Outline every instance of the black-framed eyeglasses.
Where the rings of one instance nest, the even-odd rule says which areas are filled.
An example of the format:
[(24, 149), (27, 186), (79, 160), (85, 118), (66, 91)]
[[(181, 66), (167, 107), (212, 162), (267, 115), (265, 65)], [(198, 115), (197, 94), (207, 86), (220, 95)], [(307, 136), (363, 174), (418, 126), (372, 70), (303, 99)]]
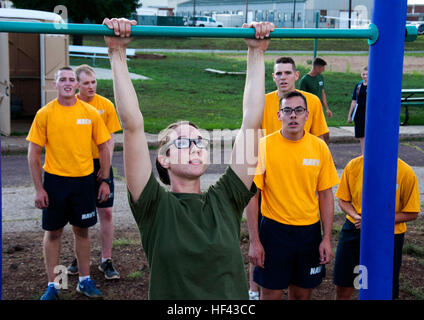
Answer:
[(175, 145), (177, 149), (186, 149), (190, 148), (191, 144), (194, 143), (198, 149), (205, 149), (207, 148), (209, 144), (209, 140), (201, 137), (195, 138), (194, 139), (183, 137), (179, 137), (175, 139), (166, 144), (162, 149), (163, 154), (164, 153), (168, 150), (171, 145)]
[(303, 115), (306, 111), (307, 110), (306, 108), (301, 106), (298, 106), (294, 108), (286, 107), (285, 107), (279, 110), (283, 113), (284, 116), (289, 116), (293, 113), (291, 112), (295, 112), (296, 115)]

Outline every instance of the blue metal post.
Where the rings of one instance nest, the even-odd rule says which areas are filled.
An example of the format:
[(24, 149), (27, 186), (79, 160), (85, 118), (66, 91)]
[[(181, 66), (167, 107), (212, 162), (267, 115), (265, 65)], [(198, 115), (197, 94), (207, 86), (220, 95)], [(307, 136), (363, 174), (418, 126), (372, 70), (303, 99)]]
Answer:
[(360, 262), (363, 276), (360, 284), (359, 299), (364, 300), (392, 300), (393, 255), (395, 203), (400, 107), (402, 80), (407, 0), (374, 0), (373, 21), (379, 31), (379, 37), (376, 43), (370, 46), (365, 138), (361, 240)]
[[(0, 155), (0, 301), (2, 298), (2, 249), (2, 220), (2, 186), (1, 167), (1, 153)], [(1, 149), (1, 134), (0, 136), (0, 151)]]

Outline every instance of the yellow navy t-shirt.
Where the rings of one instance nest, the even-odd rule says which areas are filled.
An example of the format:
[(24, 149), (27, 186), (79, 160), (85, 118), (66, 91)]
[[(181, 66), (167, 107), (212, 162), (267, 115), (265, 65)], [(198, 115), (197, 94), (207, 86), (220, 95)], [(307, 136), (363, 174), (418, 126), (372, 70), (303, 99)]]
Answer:
[[(86, 102), (96, 108), (99, 114), (103, 120), (110, 133), (111, 134), (118, 131), (122, 129), (113, 103), (108, 99), (97, 94), (96, 94), (90, 102)], [(92, 145), (92, 151), (94, 160), (99, 158), (99, 154), (97, 145), (96, 145), (93, 140)]]
[[(301, 93), (306, 97), (309, 116), (305, 124), (304, 130), (316, 136), (321, 136), (329, 131), (322, 109), (321, 103), (318, 97), (310, 93), (299, 90), (295, 90)], [(282, 122), (278, 118), (277, 114), (279, 110), (279, 102), (278, 91), (276, 91), (266, 94), (265, 101), (264, 112), (262, 120), (261, 129), (264, 130), (264, 136), (272, 133), (282, 128)]]
[(73, 106), (63, 106), (55, 99), (39, 110), (36, 115), (27, 138), (27, 140), (36, 144), (42, 147), (46, 146), (46, 151), (45, 162), (43, 168), (47, 173), (68, 177), (77, 177), (86, 176), (92, 173), (94, 169), (93, 165), (92, 140), (97, 145), (102, 144), (111, 138), (109, 132), (97, 111), (94, 107), (78, 99)]
[(305, 132), (304, 136), (299, 141), (292, 141), (283, 137), (279, 130), (261, 139), (259, 149), (259, 156), (257, 170), (254, 181), (262, 196), (261, 207), (262, 215), (281, 223), (291, 225), (310, 225), (319, 221), (319, 204), (317, 192), (331, 188), (339, 183), (339, 178), (329, 149), (324, 141), (309, 133)]
[[(411, 212), (413, 213), (420, 212), (420, 207), (418, 181), (415, 174), (410, 166), (400, 159), (398, 159), (397, 173), (396, 192), (395, 212)], [(357, 213), (361, 215), (362, 205), (363, 168), (363, 155), (350, 161), (344, 169), (338, 189), (336, 193), (336, 197), (347, 202), (351, 202), (352, 205)], [(405, 233), (406, 229), (406, 222), (395, 224), (395, 234)], [(353, 218), (346, 214), (347, 219), (353, 223), (356, 221)]]

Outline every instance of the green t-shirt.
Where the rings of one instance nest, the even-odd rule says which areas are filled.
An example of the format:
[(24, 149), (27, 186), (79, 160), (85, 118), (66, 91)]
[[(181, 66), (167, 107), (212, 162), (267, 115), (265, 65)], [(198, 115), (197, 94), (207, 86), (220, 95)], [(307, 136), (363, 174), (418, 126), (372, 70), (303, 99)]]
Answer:
[(250, 192), (230, 167), (226, 171), (214, 185), (210, 186), (207, 192), (200, 194), (174, 193), (166, 190), (160, 185), (152, 174), (138, 201), (133, 204), (130, 198), (130, 207), (140, 231), (143, 247), (146, 253), (150, 268), (149, 299), (248, 299), (247, 279), (240, 247), (240, 227), (243, 211), (250, 199), (256, 192), (256, 187), (253, 183)]
[(300, 90), (303, 90), (311, 93), (316, 95), (317, 96), (322, 100), (322, 91), (324, 88), (324, 79), (322, 75), (318, 75), (314, 77), (313, 77), (308, 74), (305, 74), (300, 81)]

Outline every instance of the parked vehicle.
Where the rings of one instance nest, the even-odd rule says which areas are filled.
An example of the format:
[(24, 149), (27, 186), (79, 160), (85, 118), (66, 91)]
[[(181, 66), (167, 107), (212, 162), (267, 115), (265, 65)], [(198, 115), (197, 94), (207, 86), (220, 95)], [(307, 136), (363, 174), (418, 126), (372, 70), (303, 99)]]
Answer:
[(423, 23), (419, 25), (418, 28), (418, 34), (424, 34), (424, 23)]
[(240, 27), (243, 25), (244, 21), (244, 16), (236, 14), (216, 14), (215, 17), (218, 20), (226, 27)]
[(223, 27), (223, 23), (220, 22), (210, 17), (204, 16), (196, 16), (194, 17), (190, 17), (186, 23), (186, 25), (190, 26), (203, 27)]

